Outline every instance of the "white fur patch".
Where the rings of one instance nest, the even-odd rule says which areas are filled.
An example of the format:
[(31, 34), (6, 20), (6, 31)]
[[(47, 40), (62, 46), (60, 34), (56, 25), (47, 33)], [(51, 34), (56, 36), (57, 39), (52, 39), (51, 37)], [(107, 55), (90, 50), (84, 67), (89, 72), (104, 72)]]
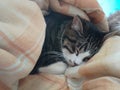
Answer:
[(81, 53), (77, 56), (75, 53), (71, 54), (68, 50), (64, 48), (63, 50), (62, 48), (63, 54), (64, 56), (69, 65), (73, 66), (74, 64), (81, 65), (79, 64), (83, 63), (83, 59), (86, 57), (90, 56), (90, 55), (89, 51)]
[(68, 66), (64, 63), (62, 62), (58, 62), (53, 64), (52, 64), (48, 66), (39, 68), (39, 71), (43, 73), (56, 74), (63, 74), (65, 71), (67, 67)]
[(81, 66), (76, 66), (74, 67), (70, 67), (66, 69), (65, 75), (70, 78), (73, 77), (71, 78), (75, 77), (73, 78), (79, 78), (80, 76), (78, 72), (78, 71), (80, 67)]
[[(67, 79), (68, 85), (70, 89), (71, 90), (82, 90), (81, 87), (82, 84), (85, 79), (83, 78), (79, 78), (81, 77), (79, 73), (78, 72), (80, 68), (80, 66), (76, 66), (74, 67), (70, 67), (66, 70), (65, 74), (68, 78)], [(73, 80), (73, 78), (74, 78), (74, 79)]]

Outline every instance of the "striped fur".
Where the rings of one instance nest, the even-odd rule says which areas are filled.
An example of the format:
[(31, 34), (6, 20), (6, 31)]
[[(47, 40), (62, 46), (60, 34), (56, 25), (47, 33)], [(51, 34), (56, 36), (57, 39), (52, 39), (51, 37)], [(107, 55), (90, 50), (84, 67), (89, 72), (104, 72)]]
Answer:
[(63, 28), (65, 32), (63, 36), (63, 53), (65, 58), (69, 64), (73, 66), (75, 65), (79, 65), (85, 62), (91, 58), (92, 56), (98, 52), (103, 42), (104, 35), (107, 34), (102, 32), (96, 27), (91, 23), (87, 21), (80, 18), (80, 17), (77, 16), (73, 18), (73, 20), (66, 23)]
[[(96, 26), (91, 23), (85, 20), (84, 20), (77, 16), (73, 18), (52, 12), (51, 14), (45, 17), (47, 25), (46, 36), (43, 48), (42, 53), (35, 67), (31, 73), (31, 74), (41, 72), (47, 72), (48, 69), (48, 73), (60, 74), (64, 73), (64, 72), (68, 65), (69, 66), (73, 66), (82, 64), (88, 60), (99, 51), (99, 50), (102, 45), (102, 44), (106, 39), (116, 35), (120, 35), (120, 31), (119, 30), (120, 24), (119, 26), (120, 20), (119, 22), (120, 15), (119, 17), (120, 12), (118, 12), (110, 16), (108, 19), (109, 24), (110, 28), (110, 32), (106, 33), (101, 32)], [(60, 66), (57, 65), (62, 65)], [(53, 68), (56, 67), (55, 69)], [(65, 67), (63, 68), (60, 67)], [(51, 68), (51, 72), (50, 70)], [(114, 18), (115, 17), (117, 18)], [(61, 64), (62, 63), (64, 64)]]
[[(84, 20), (77, 16), (75, 17), (74, 18), (59, 14), (53, 12), (49, 14), (49, 15), (45, 17), (47, 25), (45, 42), (44, 43), (42, 53), (36, 65), (31, 73), (32, 74), (40, 72), (46, 72), (54, 74), (63, 74), (68, 66), (73, 66), (81, 64), (86, 61), (90, 58), (96, 53), (97, 53), (100, 48), (102, 44), (102, 40), (105, 34), (103, 32), (99, 32), (101, 31), (91, 23), (85, 20)], [(62, 70), (60, 69), (61, 67), (62, 69)], [(62, 63), (64, 64), (61, 64)], [(61, 66), (58, 66), (59, 65)]]

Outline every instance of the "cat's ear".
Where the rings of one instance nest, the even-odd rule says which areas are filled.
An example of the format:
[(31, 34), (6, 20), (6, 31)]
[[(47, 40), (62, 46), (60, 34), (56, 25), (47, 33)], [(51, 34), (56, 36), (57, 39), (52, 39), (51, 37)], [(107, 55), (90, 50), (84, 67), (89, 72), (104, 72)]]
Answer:
[(83, 32), (83, 26), (81, 21), (79, 17), (78, 16), (74, 16), (72, 23), (71, 28), (78, 31), (79, 30), (82, 34)]

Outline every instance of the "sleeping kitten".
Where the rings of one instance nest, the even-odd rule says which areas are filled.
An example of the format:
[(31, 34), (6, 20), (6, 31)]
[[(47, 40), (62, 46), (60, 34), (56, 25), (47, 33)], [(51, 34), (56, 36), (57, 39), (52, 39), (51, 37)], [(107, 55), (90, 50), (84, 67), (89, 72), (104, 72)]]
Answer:
[(102, 44), (102, 41), (104, 37), (105, 33), (100, 32), (100, 30), (91, 23), (87, 21), (82, 19), (78, 16), (75, 16), (72, 21), (68, 21), (63, 27), (64, 28), (62, 28), (65, 32), (63, 36), (63, 42), (62, 46), (63, 46), (62, 48), (63, 54), (68, 64), (72, 66), (79, 65), (89, 60), (93, 55), (97, 53), (100, 48)]
[[(80, 76), (78, 70), (80, 70), (81, 65), (73, 67), (70, 67), (68, 68), (65, 73), (66, 76), (70, 78), (67, 78), (68, 84), (70, 90), (82, 90), (82, 84), (85, 79), (84, 76), (82, 79), (82, 76), (79, 80), (78, 77)], [(120, 11), (118, 11), (108, 17), (108, 22), (110, 31), (107, 33), (105, 35), (102, 41), (104, 42), (105, 40), (114, 36), (120, 36)], [(78, 79), (73, 79), (73, 78), (77, 78)], [(95, 71), (95, 68), (94, 69)]]
[(31, 74), (39, 73), (40, 72), (56, 74), (63, 74), (68, 66), (74, 66), (79, 65), (85, 62), (91, 58), (92, 56), (98, 52), (102, 44), (105, 33), (100, 32), (96, 26), (89, 22), (80, 18), (79, 16), (75, 16), (74, 18), (63, 15), (56, 13), (52, 12), (47, 16), (45, 17), (46, 23), (47, 24), (45, 41), (43, 47), (42, 52), (37, 63), (36, 64)]

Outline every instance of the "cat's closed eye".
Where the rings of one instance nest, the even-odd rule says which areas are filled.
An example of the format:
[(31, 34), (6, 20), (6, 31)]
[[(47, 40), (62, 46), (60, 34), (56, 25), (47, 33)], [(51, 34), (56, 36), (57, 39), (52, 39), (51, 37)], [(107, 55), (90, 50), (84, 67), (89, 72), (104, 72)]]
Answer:
[(83, 62), (87, 62), (90, 58), (91, 57), (85, 57), (83, 60)]
[(71, 54), (75, 52), (74, 51), (70, 46), (66, 45), (64, 45), (63, 48), (66, 48)]

